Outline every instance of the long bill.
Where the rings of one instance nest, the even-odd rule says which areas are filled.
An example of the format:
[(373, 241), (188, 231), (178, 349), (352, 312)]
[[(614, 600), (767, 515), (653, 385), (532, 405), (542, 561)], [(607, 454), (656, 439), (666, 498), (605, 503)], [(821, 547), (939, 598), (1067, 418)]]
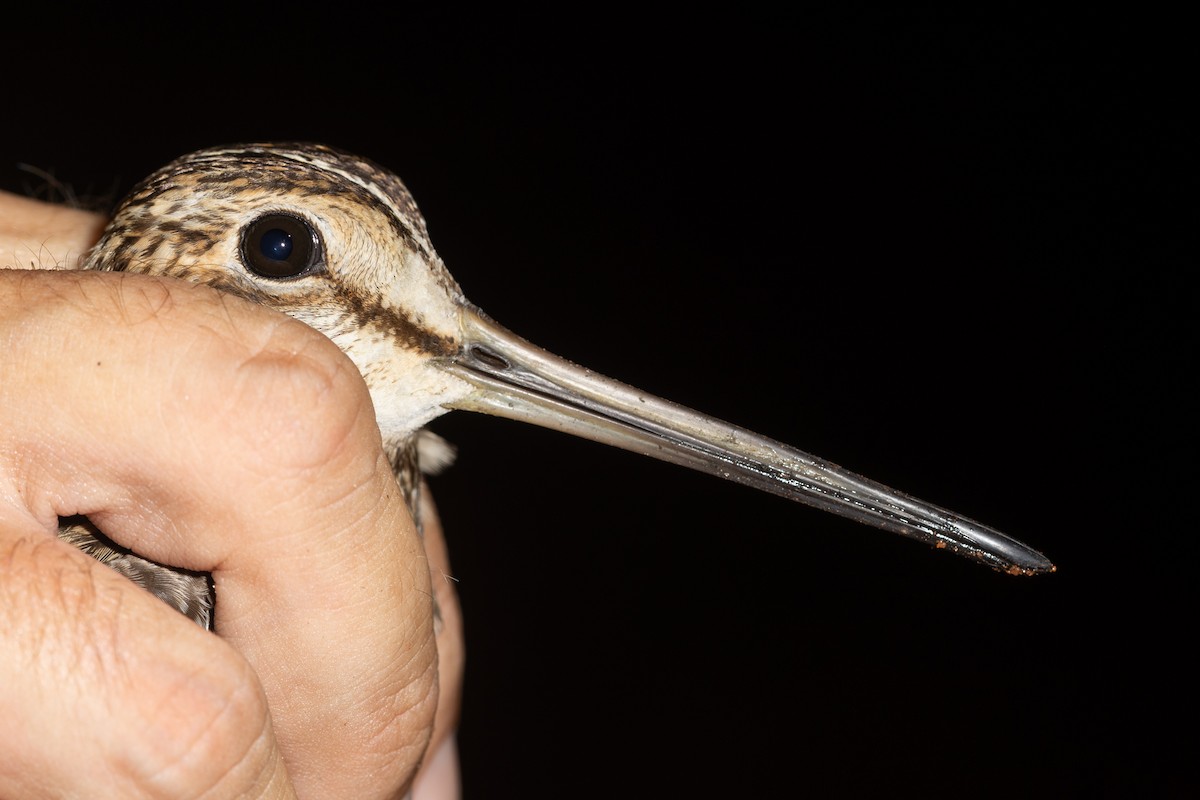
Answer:
[(1044, 555), (992, 528), (904, 494), (784, 444), (647, 393), (572, 364), (511, 333), (471, 305), (462, 308), (463, 344), (461, 352), (442, 367), (475, 387), (475, 391), (450, 407), (528, 422), (702, 471), (959, 553), (1011, 574), (1028, 575), (1055, 571), (1055, 567)]

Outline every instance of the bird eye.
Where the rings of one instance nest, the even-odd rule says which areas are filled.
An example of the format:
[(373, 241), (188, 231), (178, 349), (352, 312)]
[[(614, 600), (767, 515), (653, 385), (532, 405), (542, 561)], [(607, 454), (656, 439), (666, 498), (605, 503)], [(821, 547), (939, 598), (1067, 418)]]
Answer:
[(315, 230), (304, 220), (288, 214), (274, 213), (261, 217), (249, 225), (243, 233), (241, 248), (243, 259), (250, 270), (265, 277), (274, 278), (288, 278), (301, 276), (311, 271), (320, 262), (320, 241)]

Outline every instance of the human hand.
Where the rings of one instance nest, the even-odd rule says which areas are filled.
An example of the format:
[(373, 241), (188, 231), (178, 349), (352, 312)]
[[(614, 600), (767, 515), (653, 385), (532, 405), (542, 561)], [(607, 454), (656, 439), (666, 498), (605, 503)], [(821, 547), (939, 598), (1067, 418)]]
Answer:
[[(0, 795), (334, 796), (387, 797), (403, 792), (432, 742), (417, 797), (455, 796), (457, 769), (452, 747), (461, 683), (461, 627), (436, 514), (428, 514), (424, 542), (416, 535), (381, 448), (369, 396), (354, 366), (326, 338), (287, 317), (198, 286), (137, 276), (80, 272), (0, 271), (0, 671), (0, 714), (10, 724), (0, 743)], [(212, 573), (218, 596), (214, 637), (137, 587), (56, 538), (57, 517), (85, 513), (113, 539), (153, 560)], [(30, 266), (22, 254), (37, 252), (36, 266), (68, 265), (99, 232), (101, 219), (85, 214), (50, 222), (26, 201), (0, 195), (0, 266)], [(434, 637), (430, 589), (437, 593), (444, 625)]]

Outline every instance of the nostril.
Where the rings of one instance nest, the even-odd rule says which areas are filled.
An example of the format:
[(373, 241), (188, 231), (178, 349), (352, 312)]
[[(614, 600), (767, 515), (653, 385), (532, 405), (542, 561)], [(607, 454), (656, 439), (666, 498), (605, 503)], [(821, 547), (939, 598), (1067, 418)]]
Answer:
[(470, 348), (470, 353), (472, 358), (488, 368), (499, 371), (506, 371), (510, 368), (510, 364), (506, 359), (482, 346), (475, 345)]

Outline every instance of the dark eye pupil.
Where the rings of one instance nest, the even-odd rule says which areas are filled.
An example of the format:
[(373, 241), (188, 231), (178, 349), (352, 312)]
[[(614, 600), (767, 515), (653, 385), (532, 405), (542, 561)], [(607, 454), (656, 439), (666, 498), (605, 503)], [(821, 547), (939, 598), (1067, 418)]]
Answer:
[(260, 241), (260, 252), (267, 258), (278, 261), (284, 261), (289, 257), (293, 250), (292, 236), (282, 229), (276, 228), (264, 232)]
[(241, 256), (247, 268), (260, 276), (278, 279), (300, 277), (313, 271), (321, 261), (321, 250), (320, 241), (314, 229), (304, 219), (285, 213), (268, 213), (253, 222), (243, 231), (241, 246)]

